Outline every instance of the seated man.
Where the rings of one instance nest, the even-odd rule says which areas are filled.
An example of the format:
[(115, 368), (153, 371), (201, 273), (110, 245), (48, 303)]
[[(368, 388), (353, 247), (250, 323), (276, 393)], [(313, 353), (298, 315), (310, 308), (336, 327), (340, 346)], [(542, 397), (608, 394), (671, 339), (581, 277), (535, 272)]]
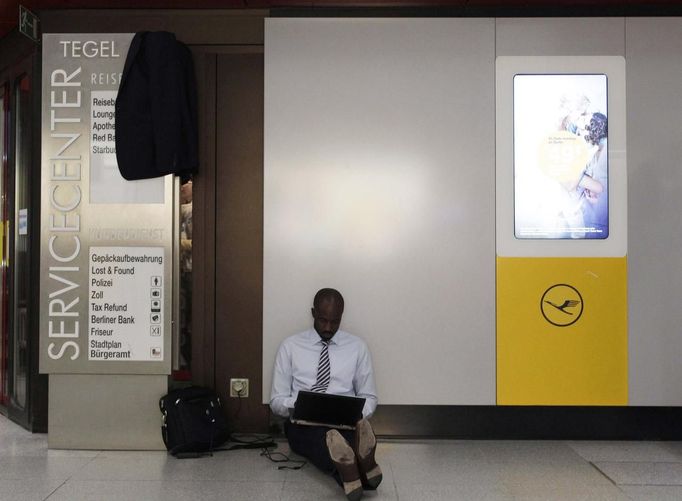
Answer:
[(363, 411), (363, 418), (358, 422), (354, 431), (296, 424), (287, 419), (285, 423), (285, 433), (293, 451), (305, 457), (318, 468), (334, 476), (350, 500), (360, 499), (363, 489), (376, 489), (382, 479), (382, 473), (375, 461), (376, 438), (367, 419), (374, 413), (377, 403), (377, 399), (370, 354), (364, 340), (339, 329), (344, 307), (343, 297), (337, 290), (324, 288), (318, 291), (314, 298), (312, 312), (314, 328), (289, 337), (283, 341), (279, 348), (274, 367), (270, 406), (275, 414), (288, 418), (300, 390), (315, 391), (362, 397), (366, 399)]

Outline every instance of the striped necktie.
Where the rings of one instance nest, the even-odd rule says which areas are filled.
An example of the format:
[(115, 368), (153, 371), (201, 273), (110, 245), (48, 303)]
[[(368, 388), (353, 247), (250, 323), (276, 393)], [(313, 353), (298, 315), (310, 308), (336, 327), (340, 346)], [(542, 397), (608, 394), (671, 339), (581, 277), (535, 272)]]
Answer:
[(310, 391), (315, 392), (326, 393), (330, 380), (330, 363), (328, 349), (330, 341), (322, 340), (322, 348), (319, 359), (317, 373), (316, 383), (312, 387)]

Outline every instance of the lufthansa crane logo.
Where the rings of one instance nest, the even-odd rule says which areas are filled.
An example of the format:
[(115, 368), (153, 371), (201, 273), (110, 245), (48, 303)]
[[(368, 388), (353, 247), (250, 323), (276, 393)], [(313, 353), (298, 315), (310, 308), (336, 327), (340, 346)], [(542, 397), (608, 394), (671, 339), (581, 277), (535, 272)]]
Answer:
[(558, 327), (566, 327), (572, 325), (581, 317), (583, 310), (583, 300), (578, 290), (572, 286), (567, 284), (555, 284), (547, 289), (542, 296), (540, 303), (540, 307), (543, 317), (551, 324)]

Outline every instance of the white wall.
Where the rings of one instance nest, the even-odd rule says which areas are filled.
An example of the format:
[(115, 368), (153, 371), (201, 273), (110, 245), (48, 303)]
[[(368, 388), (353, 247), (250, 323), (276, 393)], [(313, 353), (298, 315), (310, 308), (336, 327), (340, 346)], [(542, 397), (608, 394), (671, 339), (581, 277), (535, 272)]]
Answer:
[(631, 405), (682, 405), (682, 263), (680, 250), (682, 246), (682, 41), (682, 18), (635, 18), (626, 21), (628, 116), (629, 238), (629, 319), (630, 331), (629, 388)]
[(265, 57), (265, 185), (264, 312), (264, 396), (268, 398), (272, 364), (278, 343), (286, 336), (311, 326), (310, 308), (314, 292), (325, 285), (338, 288), (347, 299), (343, 328), (364, 337), (372, 351), (380, 400), (383, 404), (493, 404), (495, 400), (494, 262), (494, 21), (490, 19), (267, 19), (266, 24)]

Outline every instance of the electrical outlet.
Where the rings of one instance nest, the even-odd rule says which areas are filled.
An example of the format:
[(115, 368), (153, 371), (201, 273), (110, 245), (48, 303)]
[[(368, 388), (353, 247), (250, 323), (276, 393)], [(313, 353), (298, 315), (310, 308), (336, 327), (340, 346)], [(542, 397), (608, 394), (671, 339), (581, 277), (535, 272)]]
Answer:
[(243, 398), (248, 397), (249, 393), (249, 380), (246, 378), (230, 378), (230, 397), (239, 397)]

